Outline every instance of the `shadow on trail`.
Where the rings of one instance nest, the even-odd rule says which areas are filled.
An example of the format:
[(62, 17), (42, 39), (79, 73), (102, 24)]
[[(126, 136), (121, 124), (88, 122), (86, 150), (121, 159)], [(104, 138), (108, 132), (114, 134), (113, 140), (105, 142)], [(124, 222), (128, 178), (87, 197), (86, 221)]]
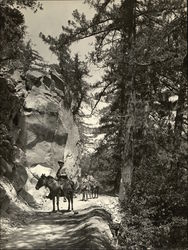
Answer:
[(17, 232), (10, 236), (8, 240), (4, 249), (42, 249), (49, 250), (53, 249), (72, 250), (93, 250), (104, 249), (109, 250), (113, 249), (111, 242), (112, 242), (112, 238), (108, 224), (110, 220), (110, 214), (103, 209), (97, 206), (93, 206), (88, 208), (80, 210), (78, 214), (67, 213), (64, 211), (56, 213), (42, 212), (37, 212), (31, 216), (30, 221), (27, 226), (20, 228)]

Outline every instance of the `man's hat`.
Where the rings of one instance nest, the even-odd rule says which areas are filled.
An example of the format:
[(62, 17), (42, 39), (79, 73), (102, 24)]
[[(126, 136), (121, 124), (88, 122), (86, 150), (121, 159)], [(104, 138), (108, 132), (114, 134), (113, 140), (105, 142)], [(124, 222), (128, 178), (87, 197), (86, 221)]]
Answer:
[(64, 161), (63, 160), (59, 160), (58, 163), (63, 163), (64, 165)]

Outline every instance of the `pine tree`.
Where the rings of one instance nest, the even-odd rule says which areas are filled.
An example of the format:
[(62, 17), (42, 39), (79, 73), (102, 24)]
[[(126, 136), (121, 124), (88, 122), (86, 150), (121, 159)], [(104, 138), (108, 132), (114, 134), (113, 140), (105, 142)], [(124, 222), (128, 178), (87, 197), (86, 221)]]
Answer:
[(1, 36), (0, 43), (0, 49), (1, 53), (0, 58), (0, 66), (4, 65), (5, 64), (9, 61), (18, 59), (23, 52), (22, 50), (23, 46), (23, 39), (25, 34), (24, 17), (20, 9), (28, 7), (33, 9), (33, 11), (37, 11), (37, 9), (42, 8), (41, 5), (34, 0), (23, 0), (19, 1), (15, 0), (5, 0), (7, 1), (2, 0), (0, 4), (0, 38)]
[[(100, 149), (103, 153), (98, 153), (98, 162), (104, 167), (108, 156), (112, 163), (112, 156), (118, 154), (120, 161), (121, 176), (120, 193), (120, 200), (124, 200), (130, 214), (125, 221), (131, 230), (131, 220), (138, 224), (138, 228), (143, 234), (136, 234), (137, 242), (141, 242), (142, 246), (147, 247), (146, 240), (149, 245), (161, 248), (171, 240), (168, 232), (165, 238), (161, 231), (168, 226), (173, 230), (173, 225), (177, 213), (183, 220), (187, 208), (186, 187), (187, 163), (187, 75), (185, 71), (186, 51), (186, 5), (184, 1), (175, 0), (171, 1), (137, 1), (123, 0), (118, 3), (112, 0), (100, 1), (90, 0), (86, 1), (97, 11), (92, 20), (87, 20), (85, 15), (74, 11), (73, 16), (73, 21), (69, 21), (68, 27), (63, 27), (63, 33), (56, 42), (61, 43), (66, 46), (77, 40), (95, 35), (95, 50), (91, 55), (91, 59), (96, 65), (100, 63), (104, 69), (105, 73), (101, 82), (95, 85), (101, 87), (100, 93), (96, 96), (97, 100), (96, 104), (103, 98), (109, 103), (108, 112), (106, 108), (101, 121), (101, 128), (106, 134)], [(125, 229), (123, 242), (129, 247), (134, 247), (134, 235), (128, 234)], [(161, 236), (160, 241), (156, 240), (157, 231)], [(126, 242), (127, 237), (132, 237), (130, 242)], [(152, 233), (148, 233), (147, 228), (151, 228)], [(106, 152), (111, 152), (105, 157)], [(110, 147), (115, 143), (116, 147)], [(159, 225), (163, 225), (161, 230)]]

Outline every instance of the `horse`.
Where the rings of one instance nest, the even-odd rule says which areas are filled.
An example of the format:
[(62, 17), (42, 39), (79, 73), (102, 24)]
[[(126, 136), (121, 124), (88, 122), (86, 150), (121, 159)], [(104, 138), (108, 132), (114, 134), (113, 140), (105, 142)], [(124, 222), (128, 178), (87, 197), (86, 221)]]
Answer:
[(91, 197), (92, 198), (98, 198), (99, 190), (99, 185), (97, 181), (94, 181), (90, 182)]
[(53, 203), (53, 212), (55, 212), (55, 196), (56, 198), (57, 206), (57, 210), (60, 211), (59, 206), (59, 197), (61, 197), (63, 196), (67, 198), (68, 202), (68, 211), (70, 211), (70, 207), (71, 205), (71, 210), (73, 210), (73, 197), (74, 191), (68, 179), (63, 180), (61, 183), (55, 179), (51, 176), (45, 176), (45, 174), (42, 174), (40, 178), (38, 178), (38, 181), (35, 187), (38, 191), (42, 186), (48, 187), (50, 190), (50, 192), (49, 197), (52, 199)]
[(81, 194), (82, 192), (82, 201), (85, 201), (83, 200), (87, 201), (89, 197), (88, 196), (88, 195), (90, 191), (90, 184), (87, 182), (83, 183), (81, 183), (80, 188)]

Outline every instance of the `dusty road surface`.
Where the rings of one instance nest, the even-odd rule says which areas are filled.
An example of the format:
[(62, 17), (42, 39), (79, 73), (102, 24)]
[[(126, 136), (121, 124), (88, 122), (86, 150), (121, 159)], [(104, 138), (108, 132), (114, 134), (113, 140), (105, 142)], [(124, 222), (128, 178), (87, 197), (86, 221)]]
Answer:
[[(104, 249), (109, 250), (114, 249), (113, 242), (113, 238), (109, 227), (109, 223), (111, 220), (110, 214), (102, 206), (107, 198), (105, 197), (100, 197), (97, 199), (91, 199), (87, 202), (81, 201), (80, 196), (74, 200), (74, 206), (77, 213), (71, 212), (67, 212), (67, 203), (63, 202), (63, 198), (60, 199), (62, 212), (51, 213), (52, 205), (50, 200), (46, 201), (40, 210), (36, 210), (29, 213), (23, 214), (24, 220), (24, 224), (18, 227), (16, 231), (12, 232), (4, 237), (2, 242), (1, 249), (6, 249), (15, 250), (19, 249), (48, 250), (54, 249), (71, 250), (100, 250)], [(111, 203), (110, 197), (107, 203)]]

